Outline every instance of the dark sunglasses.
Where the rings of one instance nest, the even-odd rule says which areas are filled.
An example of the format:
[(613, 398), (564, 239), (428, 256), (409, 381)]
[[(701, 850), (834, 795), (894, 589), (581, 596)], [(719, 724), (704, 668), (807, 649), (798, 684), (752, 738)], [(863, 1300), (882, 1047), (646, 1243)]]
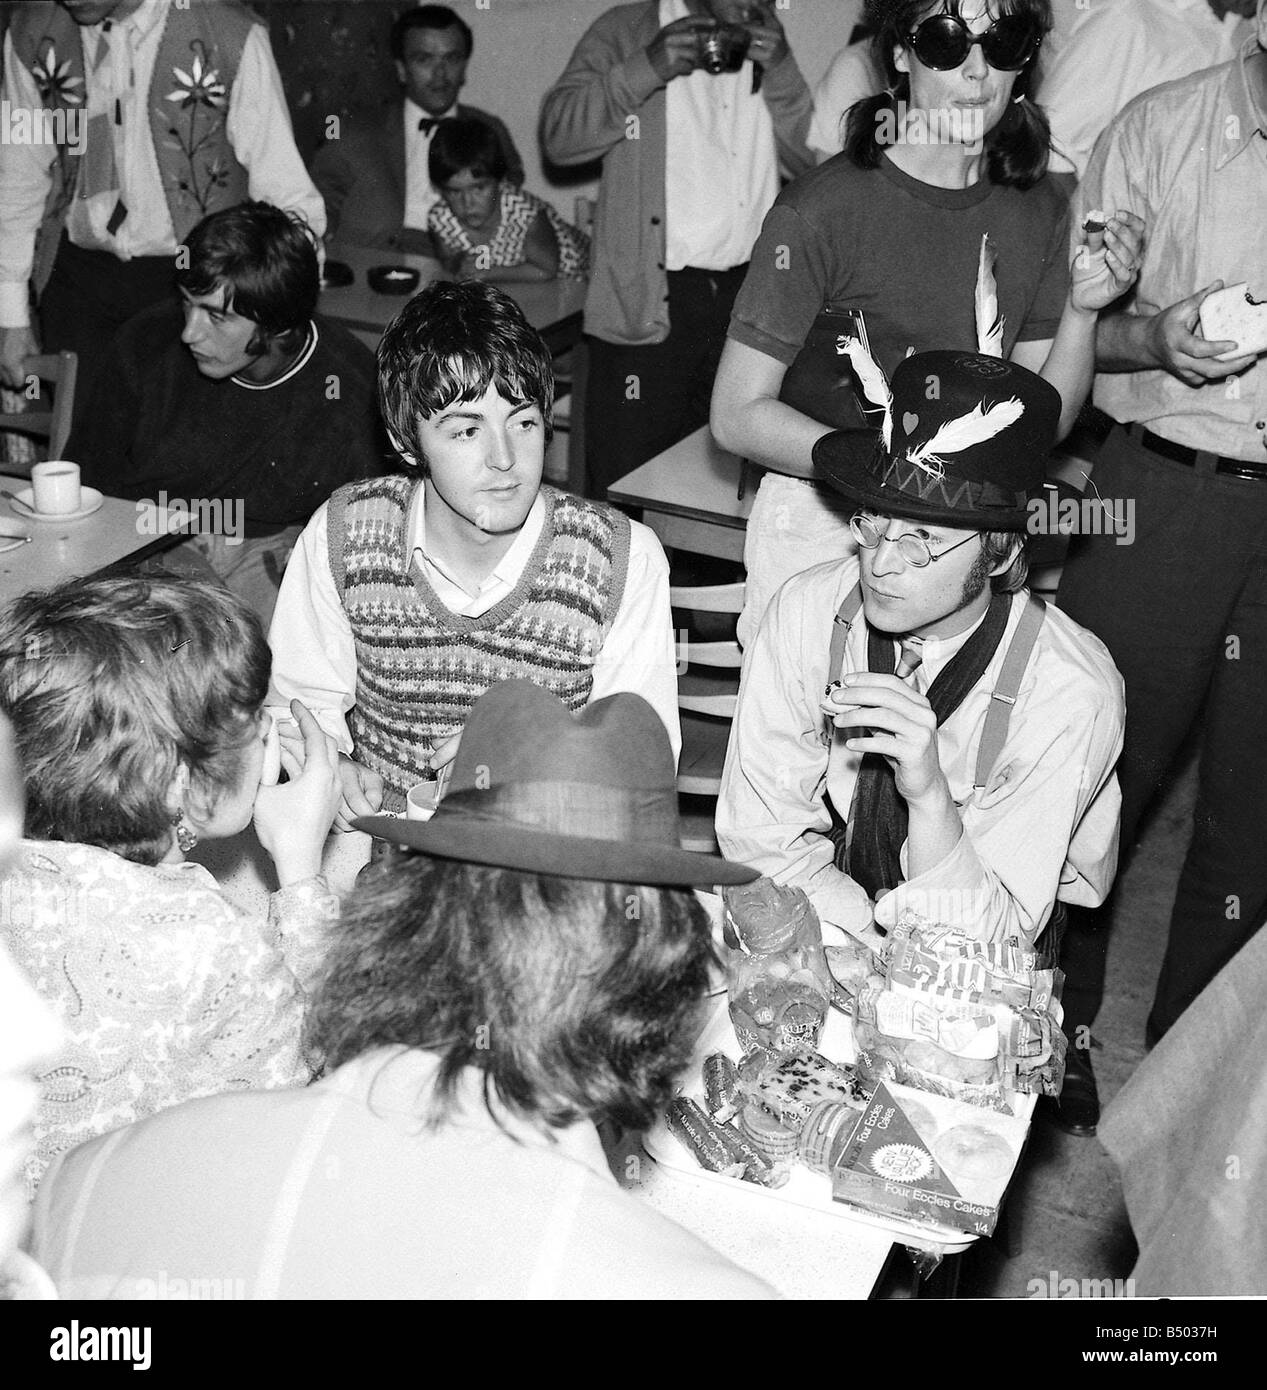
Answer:
[(985, 60), (996, 70), (1015, 71), (1023, 68), (1035, 53), (1041, 41), (1041, 33), (1031, 19), (1015, 15), (1001, 16), (982, 34), (973, 36), (961, 17), (943, 13), (924, 19), (907, 38), (919, 61), (926, 67), (937, 70), (949, 70), (959, 67), (967, 58), (973, 46), (980, 43)]

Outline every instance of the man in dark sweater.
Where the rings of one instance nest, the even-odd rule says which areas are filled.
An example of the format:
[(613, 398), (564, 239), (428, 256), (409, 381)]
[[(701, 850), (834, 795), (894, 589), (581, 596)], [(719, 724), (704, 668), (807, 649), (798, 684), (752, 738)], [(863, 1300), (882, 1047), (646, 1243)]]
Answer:
[(156, 306), (136, 316), (116, 335), (111, 354), (112, 369), (99, 379), (85, 422), (72, 437), (68, 454), (81, 464), (84, 481), (110, 494), (189, 511), (195, 534), (179, 550), (194, 553), (269, 622), (287, 556), (304, 523), (339, 485), (383, 471), (386, 445), (375, 404), (375, 368), (371, 352), (341, 327), (314, 316), (320, 283), (313, 237), (302, 224), (268, 204), (246, 203), (204, 219), (189, 236), (187, 266), (176, 272), (182, 303)]

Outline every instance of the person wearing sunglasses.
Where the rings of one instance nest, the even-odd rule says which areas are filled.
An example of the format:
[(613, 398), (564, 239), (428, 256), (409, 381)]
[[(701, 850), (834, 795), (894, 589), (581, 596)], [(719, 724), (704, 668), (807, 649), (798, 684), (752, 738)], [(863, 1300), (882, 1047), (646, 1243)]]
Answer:
[(1054, 958), (1067, 904), (1101, 903), (1114, 878), (1120, 798), (1113, 770), (1123, 739), (1123, 684), (1099, 639), (1026, 593), (1026, 522), (1046, 491), (1044, 460), (1055, 440), (1060, 395), (1036, 374), (992, 355), (936, 350), (906, 358), (895, 371), (880, 444), (860, 458), (849, 431), (830, 432), (814, 449), (814, 461), (844, 506), (858, 554), (810, 567), (781, 587), (747, 656), (718, 805), (717, 836), (724, 855), (807, 891), (823, 923), (868, 939), (874, 923), (890, 930), (907, 911), (987, 943), (1015, 939)]
[(860, 311), (875, 359), (889, 373), (909, 350), (976, 345), (971, 299), (958, 291), (976, 275), (985, 238), (994, 252), (998, 287), (996, 332), (1005, 356), (1042, 375), (1061, 395), (1060, 432), (1070, 429), (1090, 385), (1096, 314), (1130, 287), (1142, 227), (1131, 217), (1113, 215), (1071, 269), (1066, 189), (1046, 176), (1049, 127), (1030, 94), (1035, 58), (1052, 23), (1048, 0), (871, 0), (865, 14), (876, 27), (873, 51), (887, 74), (889, 89), (850, 108), (844, 151), (785, 188), (767, 218), (735, 307), (712, 398), (712, 427), (718, 442), (764, 468), (746, 534), (747, 607), (740, 621), (739, 640), (750, 646), (765, 607), (783, 580), (805, 566), (853, 549), (845, 514), (813, 480), (810, 449), (831, 428), (865, 423), (854, 406), (847, 371), (834, 372), (830, 388), (800, 389), (797, 369), (825, 310)]

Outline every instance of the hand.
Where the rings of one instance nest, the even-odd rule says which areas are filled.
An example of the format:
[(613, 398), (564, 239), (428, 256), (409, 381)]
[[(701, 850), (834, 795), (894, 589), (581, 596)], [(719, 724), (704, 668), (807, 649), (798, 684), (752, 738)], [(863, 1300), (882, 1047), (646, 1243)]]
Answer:
[(374, 815), (381, 809), (384, 797), (384, 786), (382, 777), (374, 771), (355, 762), (345, 755), (340, 755), (338, 761), (338, 775), (341, 792), (341, 799), (334, 821), (334, 829), (340, 832), (351, 832), (354, 828), (352, 823), (357, 817)]
[(1191, 386), (1196, 387), (1244, 371), (1258, 359), (1255, 353), (1222, 361), (1214, 360), (1222, 353), (1234, 351), (1237, 344), (1230, 340), (1207, 341), (1197, 331), (1201, 304), (1207, 296), (1223, 287), (1223, 282), (1219, 280), (1153, 316), (1147, 326), (1147, 342), (1149, 350), (1157, 364)]
[(849, 738), (845, 744), (851, 751), (880, 753), (894, 766), (896, 787), (908, 804), (919, 801), (940, 790), (950, 795), (937, 753), (936, 718), (926, 697), (893, 675), (860, 672), (847, 674), (820, 706), (838, 728), (865, 726), (873, 731), (870, 736)]
[(39, 344), (33, 328), (28, 327), (0, 328), (0, 384), (19, 390), (25, 388), (27, 380), (25, 362), (28, 357), (39, 352)]
[(1143, 251), (1145, 226), (1142, 220), (1133, 214), (1120, 210), (1107, 219), (1103, 232), (1083, 232), (1083, 243), (1076, 252), (1072, 263), (1070, 296), (1075, 308), (1087, 313), (1095, 313), (1111, 304), (1128, 291), (1137, 279)]
[(281, 759), (290, 779), (285, 785), (261, 786), (255, 799), (254, 826), (260, 841), (273, 860), (282, 888), (320, 873), (322, 849), (340, 800), (337, 744), (321, 728), (309, 710), (297, 699), (289, 705), (303, 737), (304, 755), (302, 764), (282, 743)]
[(759, 18), (744, 25), (752, 37), (747, 57), (766, 68), (772, 68), (788, 56), (789, 48), (783, 27), (770, 6), (762, 5), (758, 7)]
[(689, 16), (673, 22), (661, 29), (646, 49), (647, 56), (658, 77), (666, 84), (676, 77), (689, 74), (700, 66), (699, 32), (712, 28), (712, 21), (699, 16)]
[(438, 773), (455, 759), (461, 739), (461, 730), (434, 747), (432, 755), (429, 761), (431, 768)]

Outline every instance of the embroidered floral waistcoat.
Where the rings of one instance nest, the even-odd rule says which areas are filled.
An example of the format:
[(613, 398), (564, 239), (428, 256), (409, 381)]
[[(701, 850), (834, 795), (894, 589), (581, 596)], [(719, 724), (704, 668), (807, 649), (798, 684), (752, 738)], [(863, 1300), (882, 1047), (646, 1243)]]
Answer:
[[(210, 5), (199, 0), (189, 5), (168, 4), (147, 100), (152, 142), (177, 244), (205, 215), (242, 202), (248, 197), (248, 177), (229, 143), (226, 130), (229, 98), (247, 38), (256, 19), (234, 0)], [(46, 109), (68, 111), (85, 106), (86, 92), (82, 31), (63, 8), (49, 0), (19, 6), (11, 27), (14, 51), (38, 84)], [(47, 282), (79, 178), (80, 154), (66, 144), (59, 147), (35, 251), (34, 279), (38, 293)]]

